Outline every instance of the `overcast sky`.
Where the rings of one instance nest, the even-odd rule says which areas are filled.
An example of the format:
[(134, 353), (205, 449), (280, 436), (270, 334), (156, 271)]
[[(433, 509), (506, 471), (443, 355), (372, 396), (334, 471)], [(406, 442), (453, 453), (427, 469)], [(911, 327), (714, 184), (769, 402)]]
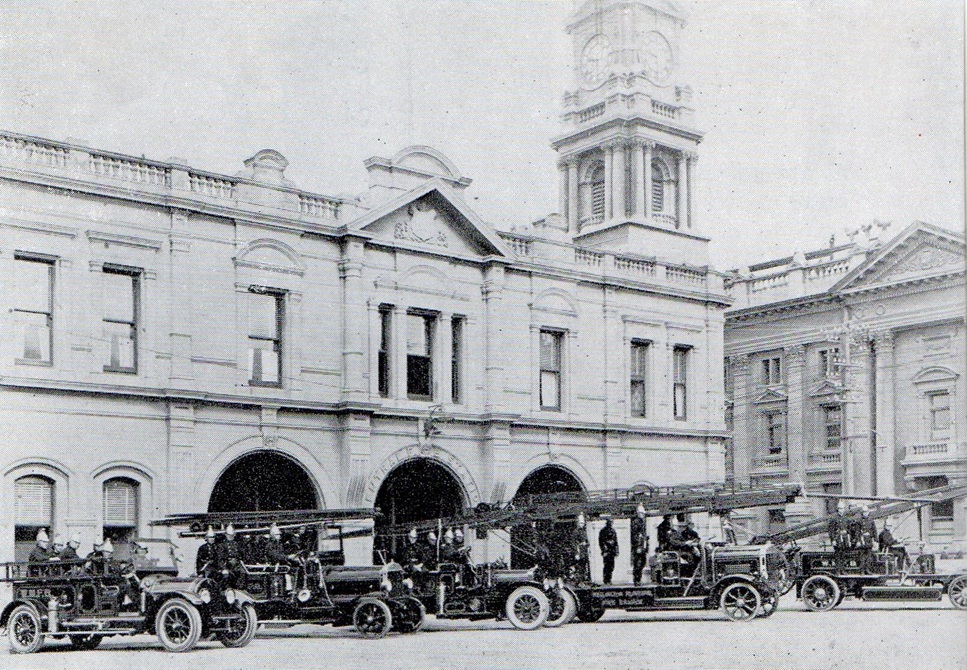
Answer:
[[(391, 155), (408, 144), (429, 144), (446, 153), (473, 182), (466, 197), (483, 218), (502, 230), (540, 218), (557, 208), (555, 155), (547, 141), (559, 132), (560, 95), (573, 81), (570, 42), (563, 30), (572, 0), (332, 0), (257, 2), (147, 2), (5, 0), (0, 8), (0, 128), (57, 139), (82, 138), (95, 147), (162, 160), (178, 155), (199, 168), (234, 174), (260, 148), (278, 149), (291, 161), (287, 176), (304, 189), (330, 194), (357, 193), (365, 188), (364, 158)], [(845, 242), (844, 229), (879, 219), (893, 222), (892, 234), (916, 219), (964, 229), (964, 2), (957, 0), (704, 0), (681, 3), (689, 17), (679, 66), (695, 90), (699, 124), (707, 132), (698, 167), (697, 224), (712, 240), (712, 263), (723, 269), (826, 245), (831, 234)]]

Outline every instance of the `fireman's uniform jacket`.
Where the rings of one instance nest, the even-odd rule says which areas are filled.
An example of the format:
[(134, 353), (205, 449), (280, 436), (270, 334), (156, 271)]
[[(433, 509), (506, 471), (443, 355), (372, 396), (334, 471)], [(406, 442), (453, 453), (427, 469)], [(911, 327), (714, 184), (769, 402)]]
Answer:
[(207, 542), (200, 546), (196, 555), (196, 562), (195, 573), (200, 575), (204, 572), (210, 572), (215, 568), (216, 552), (216, 544)]

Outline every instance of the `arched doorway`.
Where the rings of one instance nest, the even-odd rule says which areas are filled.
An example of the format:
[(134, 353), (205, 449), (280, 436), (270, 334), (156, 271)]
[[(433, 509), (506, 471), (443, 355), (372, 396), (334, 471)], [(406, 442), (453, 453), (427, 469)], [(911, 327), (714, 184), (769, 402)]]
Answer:
[(229, 465), (216, 482), (211, 494), (208, 507), (208, 512), (265, 511), (315, 509), (321, 506), (315, 485), (304, 468), (290, 457), (276, 452), (256, 451), (242, 456)]
[[(531, 472), (521, 483), (514, 497), (514, 503), (521, 503), (529, 496), (536, 495), (583, 491), (584, 487), (575, 475), (563, 467), (552, 465), (545, 465)], [(533, 555), (527, 550), (534, 545), (533, 529), (526, 527), (516, 527), (511, 529), (511, 567), (530, 568), (534, 563)], [(538, 529), (542, 536), (549, 538), (555, 535), (570, 533), (572, 521), (562, 521)]]
[(388, 474), (380, 487), (375, 500), (375, 508), (381, 513), (376, 519), (374, 533), (374, 560), (378, 565), (383, 559), (397, 556), (400, 538), (388, 535), (386, 531), (388, 526), (451, 516), (460, 512), (466, 500), (465, 492), (459, 480), (446, 466), (427, 458), (414, 458), (401, 463)]

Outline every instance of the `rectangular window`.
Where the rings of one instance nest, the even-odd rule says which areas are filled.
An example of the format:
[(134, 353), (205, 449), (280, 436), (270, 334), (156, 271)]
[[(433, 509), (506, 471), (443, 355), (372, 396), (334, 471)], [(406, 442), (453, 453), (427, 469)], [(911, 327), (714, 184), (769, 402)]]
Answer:
[(841, 429), (842, 411), (840, 405), (826, 405), (821, 408), (823, 419), (824, 428), (825, 448), (829, 450), (839, 450), (841, 443)]
[(138, 299), (140, 279), (140, 271), (127, 268), (105, 266), (102, 277), (103, 291), (103, 336), (107, 343), (107, 356), (103, 366), (104, 371), (131, 373), (137, 373), (137, 361)]
[(451, 324), (452, 329), (451, 366), (451, 395), (453, 404), (462, 404), (462, 363), (463, 341), (464, 321), (464, 317), (453, 317)]
[(115, 547), (115, 554), (120, 558), (125, 558), (129, 556), (129, 543), (137, 535), (138, 515), (138, 492), (139, 487), (137, 483), (123, 478), (115, 478), (106, 482), (103, 487), (103, 537), (110, 538)]
[(762, 383), (768, 385), (777, 385), (782, 383), (781, 372), (781, 359), (777, 357), (762, 359)]
[(764, 417), (767, 433), (769, 455), (775, 455), (782, 454), (784, 450), (786, 438), (785, 417), (785, 412), (767, 412)]
[(435, 316), (422, 313), (407, 313), (407, 394), (410, 399), (425, 400), (433, 400), (433, 363), (432, 359)]
[(253, 386), (268, 386), (277, 387), (281, 386), (282, 368), (282, 335), (284, 320), (284, 293), (260, 287), (252, 287), (248, 295), (249, 319), (248, 335), (249, 353), (249, 383)]
[(687, 420), (687, 390), (688, 356), (690, 348), (682, 346), (675, 346), (673, 350), (673, 408), (674, 418), (678, 420)]
[(54, 264), (52, 260), (33, 258), (19, 255), (15, 257), (13, 309), (17, 330), (18, 362), (45, 364), (52, 364), (52, 334)]
[(15, 560), (25, 561), (35, 546), (36, 535), (40, 527), (52, 532), (54, 497), (54, 483), (46, 478), (32, 475), (17, 479), (14, 486), (15, 498), (14, 502)]
[(631, 347), (630, 383), (631, 401), (631, 412), (632, 416), (646, 417), (648, 408), (647, 387), (647, 371), (649, 349), (650, 343), (645, 341), (632, 341)]
[(931, 430), (935, 432), (945, 432), (949, 430), (951, 425), (950, 394), (946, 391), (933, 393), (928, 396), (929, 400), (930, 422)]
[(390, 306), (381, 306), (379, 311), (380, 319), (380, 340), (378, 356), (378, 392), (381, 397), (388, 397), (390, 392), (391, 366), (390, 356), (392, 337), (392, 312)]
[(835, 377), (838, 372), (837, 365), (839, 358), (839, 348), (822, 349), (818, 353), (818, 374), (828, 378)]
[(562, 356), (561, 356), (563, 336), (563, 332), (544, 330), (540, 330), (540, 397), (541, 409), (550, 410), (560, 410), (561, 406)]

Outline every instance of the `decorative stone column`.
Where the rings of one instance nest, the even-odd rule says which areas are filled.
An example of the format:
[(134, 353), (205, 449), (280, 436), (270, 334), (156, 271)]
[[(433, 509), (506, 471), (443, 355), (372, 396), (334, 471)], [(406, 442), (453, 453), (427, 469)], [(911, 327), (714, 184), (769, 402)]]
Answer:
[(633, 209), (632, 213), (634, 219), (642, 219), (644, 215), (645, 197), (647, 190), (643, 185), (645, 180), (644, 153), (644, 142), (637, 140), (631, 144), (631, 150), (633, 162), (632, 167), (632, 191)]
[(876, 350), (876, 473), (876, 495), (885, 496), (895, 495), (897, 474), (895, 435), (895, 367), (894, 340), (892, 331), (886, 330), (875, 334), (874, 339)]
[(397, 304), (393, 308), (391, 320), (391, 339), (392, 345), (390, 355), (391, 376), (390, 381), (390, 397), (399, 400), (405, 400), (407, 396), (407, 347), (406, 326), (407, 310), (406, 306)]
[(687, 152), (686, 157), (686, 180), (687, 184), (685, 193), (686, 201), (685, 211), (686, 215), (686, 223), (685, 228), (690, 229), (694, 228), (694, 198), (693, 194), (694, 188), (694, 175), (698, 158), (698, 154), (694, 152)]
[(366, 378), (367, 367), (365, 363), (366, 355), (367, 311), (362, 278), (362, 270), (365, 251), (365, 241), (360, 238), (347, 237), (343, 240), (342, 255), (339, 267), (343, 290), (343, 365), (342, 402), (364, 402), (368, 400), (368, 390)]
[(621, 312), (617, 302), (615, 286), (604, 287), (604, 302), (602, 312), (601, 336), (604, 344), (604, 394), (605, 398), (604, 419), (606, 425), (624, 421), (626, 414), (624, 376), (624, 352), (629, 348), (623, 345)]
[(652, 190), (653, 172), (652, 168), (653, 152), (655, 146), (655, 142), (645, 142), (643, 149), (644, 174), (642, 187), (643, 189), (642, 195), (643, 211), (646, 219), (652, 218), (652, 200), (651, 196)]
[(435, 361), (439, 361), (439, 365), (434, 365), (433, 373), (435, 388), (433, 393), (434, 401), (445, 405), (452, 403), (452, 312), (441, 312), (438, 317), (437, 324), (437, 335), (435, 345)]
[(844, 422), (845, 432), (843, 462), (843, 491), (847, 494), (870, 495), (873, 487), (872, 474), (871, 423), (870, 388), (871, 375), (870, 364), (870, 343), (865, 331), (855, 331), (847, 336), (847, 358), (848, 364), (845, 369), (844, 380), (846, 401), (844, 405)]
[(579, 231), (579, 163), (579, 157), (570, 157), (567, 159), (568, 171), (568, 177), (567, 218), (569, 235), (576, 235)]
[(686, 161), (686, 152), (683, 151), (678, 153), (677, 162), (677, 180), (675, 192), (676, 200), (676, 228), (681, 228), (685, 227), (687, 219), (686, 208), (686, 193), (688, 189)]
[(611, 220), (614, 216), (613, 209), (614, 171), (613, 169), (615, 148), (613, 144), (609, 144), (604, 146), (605, 154), (605, 220)]
[(570, 224), (568, 219), (568, 215), (569, 205), (568, 207), (569, 193), (568, 187), (569, 181), (569, 167), (566, 159), (560, 159), (557, 164), (559, 181), (559, 198), (558, 211), (569, 230)]
[(736, 482), (746, 484), (750, 482), (749, 423), (749, 403), (751, 390), (748, 383), (749, 369), (749, 357), (743, 353), (729, 357), (733, 379), (733, 439), (732, 443), (733, 455), (733, 469)]
[(174, 209), (171, 216), (170, 254), (168, 300), (170, 327), (169, 333), (171, 352), (170, 382), (172, 386), (184, 388), (189, 386), (193, 380), (192, 357), (192, 328), (191, 323), (193, 311), (192, 304), (194, 293), (191, 257), (191, 242), (187, 235), (189, 223), (187, 212)]
[(623, 142), (619, 142), (614, 149), (614, 164), (612, 177), (614, 186), (613, 196), (612, 219), (625, 219), (627, 210), (625, 193), (626, 179), (626, 147)]
[(786, 426), (786, 443), (789, 477), (791, 481), (805, 481), (809, 447), (806, 443), (805, 410), (804, 404), (806, 400), (804, 366), (806, 348), (802, 345), (795, 345), (785, 350), (784, 354), (786, 369), (787, 399)]
[(503, 409), (504, 365), (504, 322), (501, 307), (505, 280), (504, 265), (493, 263), (486, 267), (484, 284), (482, 288), (486, 318), (485, 328), (486, 336), (486, 375), (485, 402), (486, 412), (491, 414), (500, 413)]

